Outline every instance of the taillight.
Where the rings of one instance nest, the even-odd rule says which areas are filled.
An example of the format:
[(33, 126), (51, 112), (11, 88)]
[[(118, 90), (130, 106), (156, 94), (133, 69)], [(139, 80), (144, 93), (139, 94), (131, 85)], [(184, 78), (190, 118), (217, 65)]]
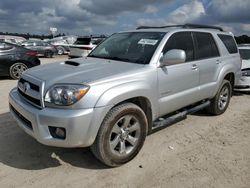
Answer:
[(38, 54), (38, 52), (36, 51), (28, 51), (26, 54), (26, 55), (31, 56), (37, 56)]

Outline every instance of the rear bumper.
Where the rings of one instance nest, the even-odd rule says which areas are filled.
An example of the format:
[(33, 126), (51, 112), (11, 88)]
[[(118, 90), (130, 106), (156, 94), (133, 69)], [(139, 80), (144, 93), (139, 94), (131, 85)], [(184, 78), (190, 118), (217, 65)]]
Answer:
[[(18, 93), (16, 89), (14, 89), (10, 92), (9, 97), (10, 111), (14, 118), (17, 122), (20, 128), (21, 128), (28, 134), (34, 138), (39, 142), (45, 145), (61, 147), (87, 147), (93, 144), (94, 141), (102, 121), (108, 110), (108, 107), (71, 110), (67, 109), (57, 109), (49, 108), (39, 109), (33, 106), (24, 100)], [(53, 137), (48, 127), (55, 127), (64, 128), (66, 131), (66, 139), (60, 139)]]

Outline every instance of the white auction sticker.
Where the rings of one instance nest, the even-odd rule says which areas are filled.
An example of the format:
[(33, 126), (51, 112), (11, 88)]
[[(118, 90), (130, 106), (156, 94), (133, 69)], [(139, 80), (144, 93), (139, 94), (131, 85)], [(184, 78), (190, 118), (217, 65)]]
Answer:
[(155, 45), (158, 41), (159, 40), (145, 39), (141, 39), (138, 43), (138, 44), (149, 45)]

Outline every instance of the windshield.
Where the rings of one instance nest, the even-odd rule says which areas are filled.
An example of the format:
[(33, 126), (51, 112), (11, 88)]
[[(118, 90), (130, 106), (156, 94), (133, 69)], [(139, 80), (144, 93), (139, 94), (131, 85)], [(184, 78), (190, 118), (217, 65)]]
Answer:
[(247, 60), (249, 60), (250, 58), (250, 48), (249, 50), (247, 49), (240, 49), (239, 51), (242, 58), (242, 59)]
[(103, 58), (108, 59), (128, 62), (142, 64), (148, 64), (150, 61), (157, 47), (162, 39), (166, 33), (162, 32), (128, 32), (124, 33), (121, 33), (115, 34), (110, 37), (103, 42), (98, 46), (90, 53), (89, 57)]

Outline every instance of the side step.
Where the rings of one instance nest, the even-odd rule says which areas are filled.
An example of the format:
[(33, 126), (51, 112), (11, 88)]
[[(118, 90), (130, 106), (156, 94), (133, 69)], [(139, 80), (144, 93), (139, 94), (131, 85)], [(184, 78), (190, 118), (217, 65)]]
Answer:
[(169, 116), (165, 118), (161, 118), (153, 123), (152, 130), (160, 129), (161, 128), (166, 127), (181, 120), (185, 119), (188, 114), (191, 114), (196, 112), (209, 106), (211, 102), (209, 101), (205, 101), (207, 102), (204, 102), (188, 109), (188, 108), (183, 110), (183, 111), (178, 113), (171, 116)]

